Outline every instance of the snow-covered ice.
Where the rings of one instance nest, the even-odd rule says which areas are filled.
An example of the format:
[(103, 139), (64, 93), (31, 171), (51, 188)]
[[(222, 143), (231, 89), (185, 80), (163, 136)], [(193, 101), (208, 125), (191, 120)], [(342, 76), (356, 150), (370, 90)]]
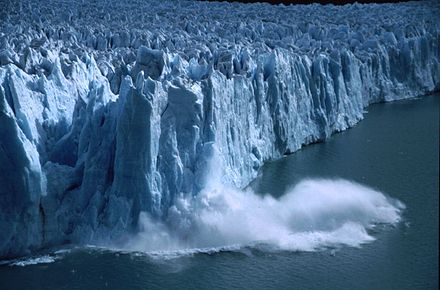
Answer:
[(70, 243), (98, 243), (121, 238), (125, 233), (136, 231), (141, 211), (166, 221), (176, 199), (198, 195), (213, 175), (220, 176), (222, 184), (242, 189), (253, 179), (264, 162), (298, 150), (302, 145), (325, 139), (335, 132), (347, 129), (362, 119), (365, 107), (371, 103), (408, 98), (426, 94), (440, 88), (440, 4), (436, 1), (339, 6), (246, 4), (193, 1), (101, 1), (23, 0), (6, 2), (0, 13), (0, 258), (22, 255), (40, 247)]

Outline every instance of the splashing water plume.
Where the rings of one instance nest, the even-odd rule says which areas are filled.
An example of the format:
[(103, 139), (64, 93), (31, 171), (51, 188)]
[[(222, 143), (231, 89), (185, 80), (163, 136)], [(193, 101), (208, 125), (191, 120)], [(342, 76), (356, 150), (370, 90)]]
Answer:
[(268, 195), (261, 196), (248, 189), (243, 191), (229, 188), (218, 182), (213, 182), (199, 195), (190, 199), (180, 198), (170, 209), (166, 223), (154, 221), (145, 213), (140, 215), (141, 231), (125, 245), (124, 249), (150, 253), (165, 252), (181, 252), (179, 253), (214, 251), (236, 249), (246, 246), (259, 245), (268, 245), (277, 249), (299, 251), (312, 251), (327, 247), (342, 245), (355, 247), (375, 239), (367, 232), (377, 224), (396, 224), (400, 219), (400, 214), (404, 207), (403, 203), (385, 196), (380, 192), (359, 184), (341, 179), (334, 180), (324, 179), (308, 179), (300, 182), (278, 199)]

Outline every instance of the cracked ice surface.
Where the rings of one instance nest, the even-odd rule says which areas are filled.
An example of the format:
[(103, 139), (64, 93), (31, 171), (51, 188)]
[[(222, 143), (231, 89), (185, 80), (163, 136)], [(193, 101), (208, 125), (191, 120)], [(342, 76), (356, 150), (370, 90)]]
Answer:
[(146, 211), (157, 217), (166, 218), (168, 209), (177, 197), (197, 194), (209, 178), (211, 160), (215, 157), (215, 166), (225, 184), (243, 187), (255, 177), (263, 162), (297, 150), (303, 145), (325, 139), (334, 132), (347, 129), (362, 119), (364, 107), (371, 103), (414, 97), (440, 88), (440, 30), (438, 2), (411, 2), (398, 4), (329, 6), (311, 5), (293, 6), (183, 1), (67, 1), (55, 0), (47, 1), (23, 0), (18, 7), (13, 0), (6, 3), (0, 13), (0, 257), (20, 255), (37, 248), (64, 243), (85, 243), (117, 238), (136, 227), (140, 211)]

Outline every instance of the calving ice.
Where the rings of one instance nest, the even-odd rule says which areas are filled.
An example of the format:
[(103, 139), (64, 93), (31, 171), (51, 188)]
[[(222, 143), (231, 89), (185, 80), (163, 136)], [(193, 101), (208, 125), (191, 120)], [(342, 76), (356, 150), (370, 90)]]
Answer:
[[(63, 244), (108, 244), (124, 241), (122, 247), (148, 250), (156, 244), (145, 242), (157, 234), (166, 239), (170, 249), (190, 247), (216, 247), (265, 241), (286, 248), (307, 250), (337, 243), (356, 245), (372, 238), (366, 231), (375, 222), (396, 223), (403, 206), (377, 192), (343, 181), (307, 181), (278, 200), (239, 190), (253, 180), (264, 162), (298, 150), (302, 145), (326, 139), (333, 133), (347, 129), (362, 119), (365, 106), (371, 103), (414, 97), (434, 91), (440, 87), (439, 38), (439, 3), (432, 2), (326, 7), (318, 5), (292, 6), (251, 5), (194, 1), (105, 1), (78, 3), (55, 1), (21, 1), (19, 8), (4, 6), (5, 21), (0, 22), (0, 257), (14, 257), (45, 247)], [(267, 230), (254, 232), (253, 224), (267, 225)], [(330, 204), (330, 208), (320, 208), (321, 201)], [(230, 218), (240, 222), (232, 228)]]
[(344, 180), (311, 179), (302, 181), (288, 191), (280, 198), (276, 199), (269, 195), (261, 196), (249, 190), (242, 191), (229, 188), (220, 184), (211, 184), (194, 198), (177, 200), (169, 211), (167, 224), (155, 221), (145, 212), (140, 215), (140, 231), (119, 247), (126, 250), (166, 254), (171, 256), (199, 252), (207, 252), (225, 250), (238, 250), (242, 247), (250, 246), (259, 247), (270, 247), (274, 250), (313, 251), (328, 247), (336, 247), (342, 245), (356, 246), (374, 239), (367, 231), (378, 224), (395, 224), (401, 219), (400, 214), (405, 206), (397, 200), (392, 199), (375, 190)]

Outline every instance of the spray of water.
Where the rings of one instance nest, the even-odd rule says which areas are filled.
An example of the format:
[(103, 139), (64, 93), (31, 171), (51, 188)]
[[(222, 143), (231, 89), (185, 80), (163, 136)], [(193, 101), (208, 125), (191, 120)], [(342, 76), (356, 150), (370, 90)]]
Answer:
[(152, 253), (165, 252), (193, 252), (240, 248), (245, 246), (268, 245), (277, 249), (299, 251), (311, 251), (340, 245), (357, 246), (375, 239), (367, 231), (378, 224), (396, 224), (404, 207), (403, 203), (385, 196), (380, 192), (359, 184), (345, 180), (311, 179), (302, 181), (285, 193), (282, 197), (277, 199), (269, 195), (261, 196), (249, 190), (238, 190), (229, 188), (218, 182), (213, 182), (196, 197), (178, 199), (175, 204), (170, 208), (167, 221), (163, 222), (154, 221), (145, 213), (140, 214), (141, 231), (125, 245), (124, 249)]

